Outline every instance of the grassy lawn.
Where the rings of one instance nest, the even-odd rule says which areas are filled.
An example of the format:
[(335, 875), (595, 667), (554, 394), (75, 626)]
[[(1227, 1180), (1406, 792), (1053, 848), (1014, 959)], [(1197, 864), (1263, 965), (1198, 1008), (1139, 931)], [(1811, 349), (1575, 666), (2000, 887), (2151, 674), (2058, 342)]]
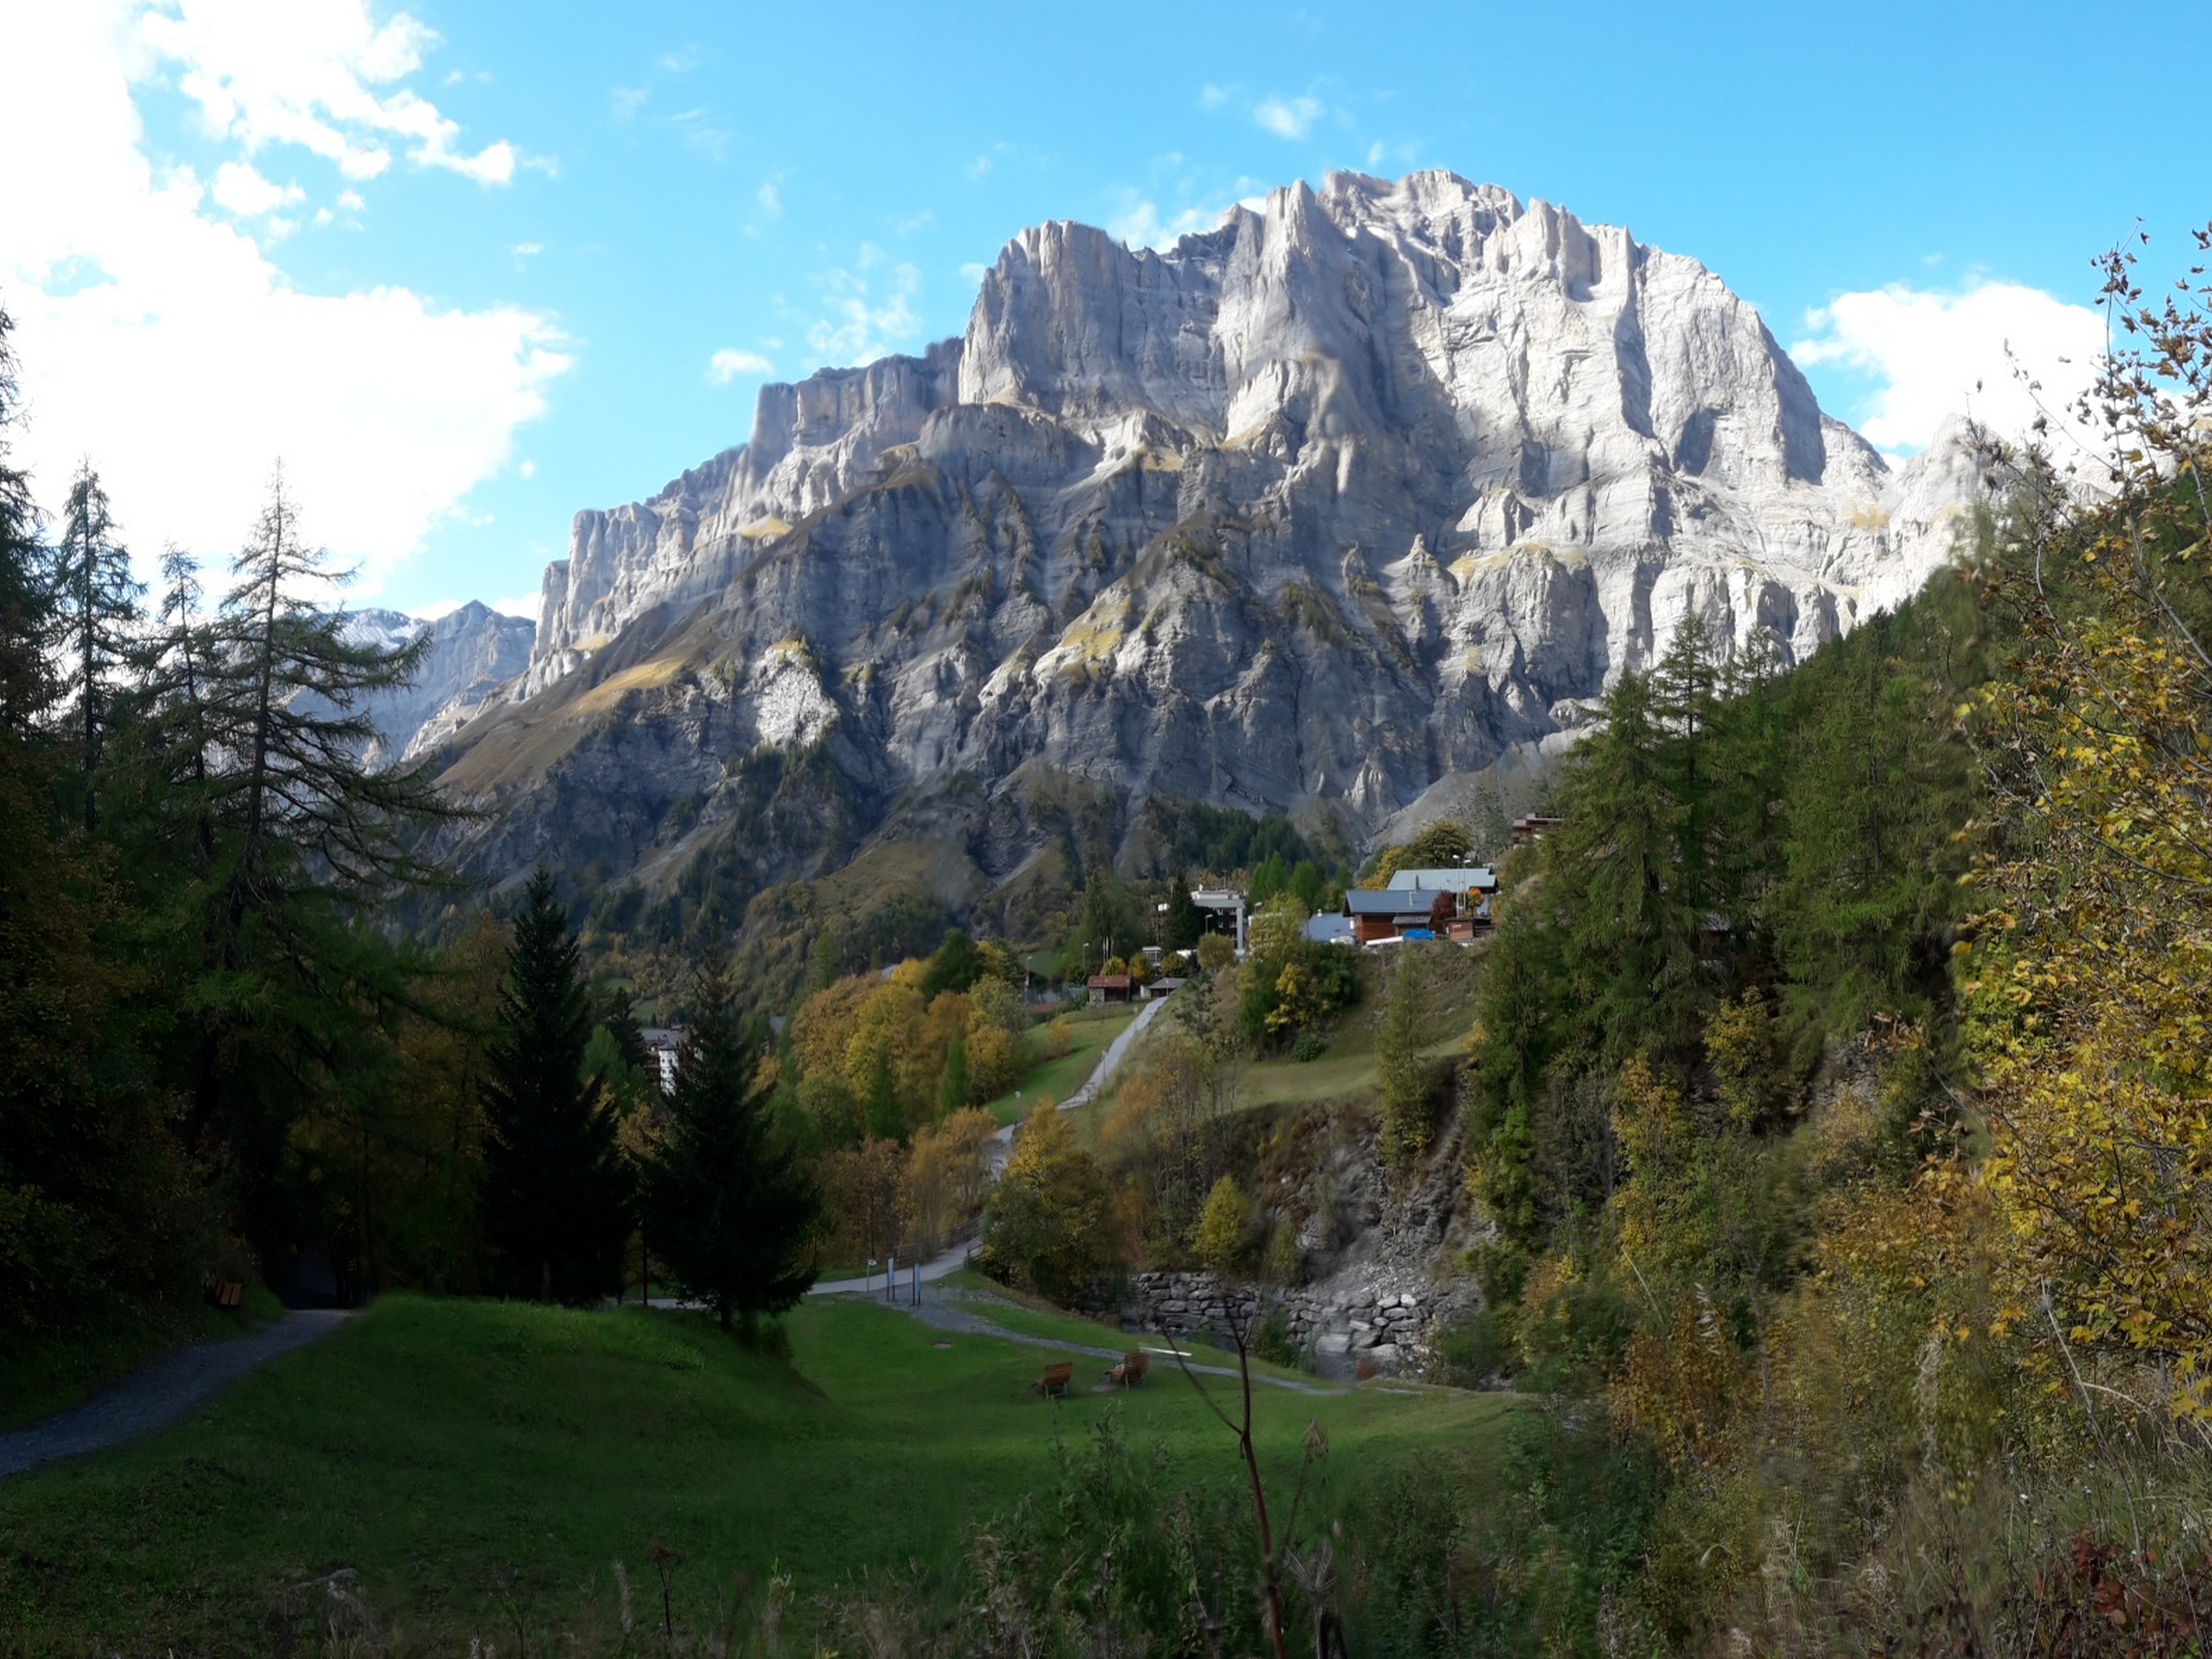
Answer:
[[(575, 1623), (622, 1559), (641, 1587), (656, 1534), (685, 1555), (675, 1578), (678, 1621), (701, 1622), (742, 1573), (789, 1571), (801, 1596), (890, 1570), (941, 1582), (957, 1560), (965, 1530), (1050, 1481), (1055, 1433), (1072, 1440), (1103, 1414), (1119, 1411), (1134, 1441), (1162, 1445), (1179, 1482), (1234, 1482), (1230, 1441), (1178, 1377), (1122, 1396), (1087, 1394), (1048, 1405), (1026, 1391), (1046, 1359), (1038, 1351), (983, 1337), (944, 1336), (893, 1310), (855, 1301), (805, 1306), (789, 1320), (793, 1366), (741, 1350), (701, 1316), (633, 1309), (594, 1313), (392, 1296), (327, 1341), (271, 1363), (184, 1426), (132, 1447), (0, 1484), (0, 1653), (268, 1652), (282, 1643), (285, 1591), (346, 1567), (378, 1617), (446, 1652), (480, 1633), (507, 1651), (518, 1621), (540, 1630)], [(1492, 1396), (1364, 1392), (1325, 1400), (1261, 1389), (1256, 1408), (1270, 1465), (1287, 1467), (1309, 1416), (1322, 1421), (1335, 1448), (1325, 1477), (1351, 1480), (1441, 1446), (1488, 1447), (1507, 1405)]]
[(243, 1309), (226, 1312), (196, 1302), (167, 1320), (139, 1319), (89, 1338), (29, 1343), (9, 1349), (0, 1359), (0, 1432), (23, 1427), (71, 1407), (137, 1368), (185, 1344), (226, 1339), (249, 1333), (254, 1320), (270, 1321), (281, 1316), (283, 1308), (267, 1291), (254, 1286)]
[[(1087, 1081), (1109, 1045), (1133, 1021), (1138, 1008), (1128, 1005), (1077, 1010), (1066, 1015), (1074, 1045), (1066, 1055), (1034, 1065), (1016, 1092), (1010, 1092), (986, 1106), (1002, 1124), (1014, 1122), (1045, 1097), (1064, 1102)], [(1031, 1039), (1041, 1043), (1044, 1035), (1041, 1027)]]

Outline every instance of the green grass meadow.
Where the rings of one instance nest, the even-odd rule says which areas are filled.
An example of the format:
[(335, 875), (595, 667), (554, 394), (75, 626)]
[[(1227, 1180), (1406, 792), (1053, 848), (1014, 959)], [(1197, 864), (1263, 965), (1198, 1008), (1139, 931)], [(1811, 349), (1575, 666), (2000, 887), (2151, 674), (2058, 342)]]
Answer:
[[(685, 1555), (675, 1575), (678, 1621), (711, 1617), (715, 1595), (781, 1567), (802, 1597), (892, 1573), (948, 1582), (970, 1528), (1052, 1482), (1056, 1434), (1073, 1443), (1106, 1413), (1119, 1413), (1133, 1442), (1162, 1446), (1178, 1483), (1234, 1482), (1233, 1442), (1180, 1377), (1157, 1369), (1147, 1388), (1124, 1395), (1088, 1393), (1103, 1362), (1078, 1362), (1076, 1395), (1049, 1404), (1027, 1391), (1052, 1354), (992, 1338), (942, 1334), (893, 1309), (848, 1300), (804, 1306), (788, 1320), (791, 1364), (743, 1349), (702, 1316), (636, 1309), (590, 1313), (391, 1296), (324, 1342), (274, 1362), (182, 1426), (137, 1446), (0, 1483), (0, 1654), (272, 1651), (288, 1590), (346, 1567), (378, 1617), (416, 1639), (465, 1649), (470, 1636), (563, 1627), (607, 1586), (617, 1557), (642, 1586), (656, 1535)], [(1257, 1418), (1270, 1466), (1289, 1471), (1309, 1418), (1321, 1421), (1333, 1445), (1324, 1491), (1449, 1444), (1479, 1457), (1510, 1407), (1495, 1397), (1369, 1389), (1329, 1399), (1256, 1389)], [(1028, 1316), (1058, 1333), (1113, 1344), (1080, 1320)]]

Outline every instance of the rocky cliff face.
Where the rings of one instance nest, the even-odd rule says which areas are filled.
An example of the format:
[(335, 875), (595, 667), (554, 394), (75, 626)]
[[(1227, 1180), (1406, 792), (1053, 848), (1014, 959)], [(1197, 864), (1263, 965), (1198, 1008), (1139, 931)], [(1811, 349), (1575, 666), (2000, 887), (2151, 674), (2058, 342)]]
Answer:
[(536, 626), (527, 620), (505, 615), (473, 601), (430, 623), (391, 610), (369, 608), (350, 613), (349, 630), (358, 638), (374, 641), (386, 650), (400, 649), (427, 635), (429, 643), (414, 678), (406, 688), (371, 699), (365, 709), (378, 733), (374, 758), (389, 760), (410, 758), (435, 746), (479, 710), (487, 700), (511, 689), (529, 664)]
[(1687, 610), (1738, 645), (1761, 635), (1792, 661), (1913, 591), (1942, 558), (1970, 477), (1936, 454), (1899, 475), (1817, 402), (1755, 312), (1699, 264), (1504, 191), (1429, 172), (1393, 183), (1348, 174), (1289, 188), (1164, 252), (1129, 249), (1086, 226), (1058, 222), (1022, 232), (985, 278), (963, 339), (762, 392), (753, 436), (637, 505), (577, 516), (569, 557), (547, 570), (538, 632), (518, 693), (458, 729), (448, 786), (506, 812), (473, 854), (502, 874), (587, 830), (619, 866), (658, 871), (739, 829), (754, 885), (822, 861), (762, 829), (764, 765), (812, 756), (858, 836), (900, 804), (948, 799), (987, 876), (1024, 857), (1023, 779), (1072, 775), (1126, 803), (1160, 794), (1334, 822), (1357, 840), (1447, 780), (1569, 730), (1618, 674), (1651, 664)]

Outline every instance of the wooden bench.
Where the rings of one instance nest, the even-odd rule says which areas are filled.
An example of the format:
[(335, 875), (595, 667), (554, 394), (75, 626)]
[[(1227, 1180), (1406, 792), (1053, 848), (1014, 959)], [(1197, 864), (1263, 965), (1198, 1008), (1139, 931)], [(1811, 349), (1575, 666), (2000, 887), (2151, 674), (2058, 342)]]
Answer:
[(1046, 1396), (1055, 1395), (1066, 1396), (1071, 1387), (1074, 1368), (1072, 1362), (1057, 1363), (1047, 1367), (1039, 1380), (1032, 1385), (1032, 1392)]
[(213, 1300), (215, 1306), (221, 1309), (238, 1309), (242, 1304), (243, 1285), (236, 1281), (222, 1281), (213, 1287)]
[(1148, 1368), (1148, 1356), (1141, 1351), (1130, 1351), (1111, 1368), (1108, 1375), (1109, 1382), (1118, 1387), (1128, 1388), (1141, 1385)]

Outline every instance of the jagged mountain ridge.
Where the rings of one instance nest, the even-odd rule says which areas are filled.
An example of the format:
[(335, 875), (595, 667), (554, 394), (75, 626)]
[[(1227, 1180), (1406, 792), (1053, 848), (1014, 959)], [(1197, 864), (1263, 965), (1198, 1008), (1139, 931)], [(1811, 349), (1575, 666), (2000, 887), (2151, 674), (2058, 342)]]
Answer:
[[(1763, 631), (1793, 660), (1915, 589), (1947, 552), (1957, 488), (1935, 453), (1901, 474), (1830, 416), (1753, 311), (1696, 262), (1446, 173), (1390, 182), (1347, 174), (1289, 188), (1160, 253), (1064, 221), (1023, 232), (986, 276), (963, 339), (761, 391), (753, 435), (639, 504), (576, 516), (569, 557), (548, 568), (530, 666), (511, 693), (458, 728), (446, 786), (499, 812), (466, 851), (489, 874), (577, 853), (658, 880), (716, 841), (738, 840), (751, 887), (837, 861), (895, 810), (951, 823), (994, 880), (1035, 848), (1024, 784), (1043, 774), (1082, 779), (1125, 804), (1156, 794), (1335, 822), (1357, 836), (1514, 746), (1559, 741), (1618, 674), (1652, 662), (1686, 608), (1738, 642)], [(819, 785), (788, 823), (775, 818), (800, 757)]]
[(365, 699), (365, 710), (377, 730), (372, 759), (400, 761), (427, 752), (480, 712), (486, 701), (510, 693), (528, 665), (537, 626), (528, 619), (506, 615), (471, 601), (430, 621), (386, 608), (365, 607), (347, 613), (346, 631), (355, 639), (391, 652), (403, 649), (426, 637), (429, 642), (409, 685)]

